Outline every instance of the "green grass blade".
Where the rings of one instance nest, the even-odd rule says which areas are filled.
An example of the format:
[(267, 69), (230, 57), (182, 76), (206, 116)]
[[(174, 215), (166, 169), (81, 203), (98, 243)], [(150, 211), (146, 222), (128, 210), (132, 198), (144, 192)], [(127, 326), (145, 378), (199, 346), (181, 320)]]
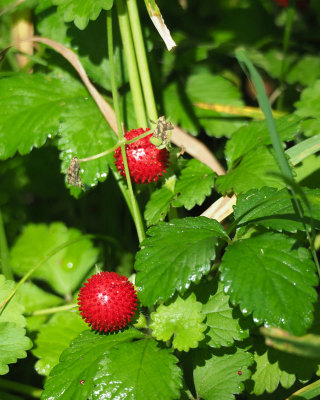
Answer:
[(265, 116), (273, 147), (278, 164), (282, 175), (288, 179), (293, 180), (293, 175), (282, 146), (275, 124), (270, 103), (264, 88), (263, 82), (259, 74), (244, 50), (240, 49), (236, 51), (236, 56), (242, 68), (245, 72), (248, 71), (256, 89), (258, 102)]

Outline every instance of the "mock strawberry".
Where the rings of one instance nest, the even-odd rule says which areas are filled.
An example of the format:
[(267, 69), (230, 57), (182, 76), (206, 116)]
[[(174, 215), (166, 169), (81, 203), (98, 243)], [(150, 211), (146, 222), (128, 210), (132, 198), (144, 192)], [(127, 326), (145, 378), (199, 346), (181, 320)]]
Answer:
[(81, 288), (78, 298), (79, 310), (81, 315), (85, 322), (95, 330), (108, 332), (116, 331), (125, 327), (131, 320), (137, 308), (137, 296), (133, 284), (125, 277), (113, 272), (100, 272), (90, 277)]
[[(169, 158), (169, 152), (165, 149), (160, 150), (154, 145), (150, 141), (151, 134), (131, 144), (126, 145), (126, 152), (130, 176), (136, 183), (142, 183), (156, 181), (158, 180), (159, 176), (166, 172)], [(120, 147), (116, 149), (114, 154), (116, 167), (123, 177), (125, 175), (123, 160)], [(137, 129), (133, 129), (125, 134), (125, 138), (129, 140), (133, 139), (142, 134), (150, 130), (148, 127), (146, 130), (141, 128)]]

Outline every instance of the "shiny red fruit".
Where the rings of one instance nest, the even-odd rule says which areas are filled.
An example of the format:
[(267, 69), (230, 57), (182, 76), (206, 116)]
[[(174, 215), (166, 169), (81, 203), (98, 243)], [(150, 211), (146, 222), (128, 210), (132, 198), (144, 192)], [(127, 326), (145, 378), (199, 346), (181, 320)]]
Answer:
[(95, 330), (108, 332), (116, 331), (125, 327), (131, 320), (137, 308), (138, 302), (136, 292), (132, 283), (125, 277), (113, 272), (100, 272), (90, 277), (81, 289), (78, 298), (79, 310), (81, 315), (85, 322)]
[[(160, 150), (154, 145), (150, 141), (151, 134), (131, 144), (126, 145), (126, 152), (130, 176), (136, 183), (143, 183), (155, 181), (166, 171), (169, 159), (169, 152), (165, 149)], [(116, 167), (123, 177), (125, 175), (123, 160), (120, 146), (114, 153)], [(140, 128), (129, 131), (125, 134), (125, 138), (129, 140), (133, 139), (142, 134), (150, 130), (148, 127), (146, 130)]]

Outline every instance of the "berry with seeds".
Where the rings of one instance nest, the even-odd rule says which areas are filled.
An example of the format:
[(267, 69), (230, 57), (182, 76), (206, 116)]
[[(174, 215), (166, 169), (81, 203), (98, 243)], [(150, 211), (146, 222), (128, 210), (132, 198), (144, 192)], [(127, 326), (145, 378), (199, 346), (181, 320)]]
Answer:
[[(137, 141), (125, 146), (130, 176), (136, 183), (143, 183), (155, 181), (166, 171), (169, 159), (169, 152), (165, 149), (158, 149), (155, 145), (150, 142), (150, 137), (153, 135), (151, 134)], [(114, 154), (116, 167), (123, 177), (125, 176), (124, 165), (120, 147), (116, 149)], [(133, 139), (142, 134), (150, 130), (148, 127), (146, 130), (141, 128), (137, 129), (133, 129), (125, 134), (125, 138), (129, 140)]]
[(137, 308), (137, 296), (133, 285), (126, 277), (121, 276), (114, 272), (100, 272), (90, 277), (81, 288), (78, 298), (79, 310), (82, 317), (94, 330), (109, 332), (116, 331), (125, 327), (131, 320)]

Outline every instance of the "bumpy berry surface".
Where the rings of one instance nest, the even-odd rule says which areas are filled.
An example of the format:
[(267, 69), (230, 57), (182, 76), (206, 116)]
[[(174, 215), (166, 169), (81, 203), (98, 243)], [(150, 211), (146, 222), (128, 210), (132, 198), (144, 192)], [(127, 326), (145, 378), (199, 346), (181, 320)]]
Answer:
[(116, 273), (112, 272), (101, 272), (90, 277), (81, 289), (78, 298), (79, 310), (82, 317), (86, 322), (90, 326), (95, 330), (109, 332), (116, 331), (126, 326), (130, 321), (136, 310), (138, 302), (136, 292), (133, 285), (129, 282), (127, 278)]
[[(166, 172), (166, 168), (168, 164), (169, 156), (169, 152), (165, 149), (158, 150), (156, 146), (150, 143), (150, 137), (153, 135), (151, 134), (137, 141), (126, 146), (126, 151), (130, 176), (136, 183), (142, 183), (156, 181), (158, 180), (159, 176)], [(123, 177), (125, 175), (123, 160), (121, 152), (121, 148), (117, 148), (114, 154), (116, 167)], [(130, 140), (150, 130), (148, 127), (146, 130), (140, 128), (129, 131), (125, 135), (126, 140)]]

